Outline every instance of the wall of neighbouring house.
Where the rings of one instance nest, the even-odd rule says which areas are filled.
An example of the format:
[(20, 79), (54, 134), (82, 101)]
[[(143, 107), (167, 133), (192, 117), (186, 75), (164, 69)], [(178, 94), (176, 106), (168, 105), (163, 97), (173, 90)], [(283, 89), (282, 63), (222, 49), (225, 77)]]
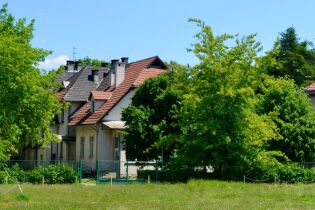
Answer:
[(121, 113), (122, 109), (127, 107), (131, 102), (131, 99), (134, 95), (136, 91), (136, 89), (133, 89), (129, 91), (119, 102), (103, 119), (103, 120), (108, 121), (114, 121), (121, 120), (122, 116)]
[[(91, 125), (92, 126), (88, 125), (89, 126), (78, 126), (74, 129), (76, 129), (76, 160), (82, 160), (83, 162), (83, 170), (88, 171), (93, 171), (95, 170), (96, 156), (96, 144), (97, 130), (97, 126)], [(80, 153), (81, 149), (81, 140), (83, 136), (84, 138), (84, 154), (82, 157)], [(93, 155), (90, 154), (91, 149), (90, 140), (92, 136), (93, 138), (93, 146), (92, 144), (93, 150)]]
[(99, 126), (98, 135), (98, 146), (97, 144), (98, 150), (97, 152), (98, 156), (98, 160), (114, 160), (114, 153), (113, 134), (113, 130), (101, 125)]
[(308, 95), (310, 96), (312, 105), (314, 105), (315, 107), (315, 94), (310, 94), (312, 95)]
[[(88, 170), (94, 171), (96, 168), (96, 160), (101, 160), (104, 162), (108, 161), (109, 164), (115, 159), (119, 158), (118, 141), (118, 137), (118, 131), (109, 128), (103, 125), (89, 125), (85, 126), (76, 126), (76, 160), (83, 160), (83, 170), (90, 171)], [(92, 135), (94, 138), (93, 152), (94, 151), (93, 157), (90, 157), (89, 152), (90, 154), (90, 145), (89, 140)], [(81, 138), (84, 137), (84, 157), (80, 156), (81, 146)]]

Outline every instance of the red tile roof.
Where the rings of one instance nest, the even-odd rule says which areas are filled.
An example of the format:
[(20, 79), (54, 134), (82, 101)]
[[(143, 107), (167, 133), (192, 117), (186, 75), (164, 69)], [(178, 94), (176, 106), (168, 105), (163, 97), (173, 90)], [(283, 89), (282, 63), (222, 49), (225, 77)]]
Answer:
[[(126, 66), (125, 75), (125, 79), (117, 88), (104, 91), (112, 93), (110, 99), (101, 106), (93, 113), (89, 113), (89, 106), (90, 106), (88, 102), (84, 105), (75, 113), (70, 117), (69, 125), (90, 124), (95, 124), (99, 122), (121, 99), (127, 94), (129, 90), (135, 86), (138, 86), (143, 83), (144, 79), (148, 78), (151, 76), (156, 76), (161, 73), (166, 71), (165, 70), (153, 68), (149, 68), (152, 63), (157, 60), (161, 60), (156, 56), (149, 58), (136, 62), (130, 63)], [(153, 71), (149, 73), (148, 71)]]
[(91, 95), (93, 96), (94, 100), (109, 100), (112, 95), (112, 92), (105, 91), (107, 92), (101, 91), (91, 91)]
[(146, 79), (156, 77), (162, 73), (163, 73), (166, 71), (162, 69), (148, 68), (150, 69), (144, 69), (139, 75), (135, 81), (132, 85), (136, 87), (137, 87), (143, 84)]
[(305, 90), (308, 91), (315, 91), (315, 83), (313, 83), (309, 85)]

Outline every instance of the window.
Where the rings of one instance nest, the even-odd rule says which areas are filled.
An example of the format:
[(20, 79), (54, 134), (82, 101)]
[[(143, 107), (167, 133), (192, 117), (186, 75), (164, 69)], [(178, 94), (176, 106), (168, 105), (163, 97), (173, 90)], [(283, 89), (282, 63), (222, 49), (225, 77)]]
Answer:
[(81, 137), (80, 146), (80, 158), (84, 158), (84, 150), (85, 138), (83, 137)]
[(92, 97), (91, 102), (90, 112), (93, 113), (95, 112), (95, 103), (93, 98)]
[(91, 159), (94, 155), (94, 136), (90, 136), (90, 140), (89, 151), (89, 156)]

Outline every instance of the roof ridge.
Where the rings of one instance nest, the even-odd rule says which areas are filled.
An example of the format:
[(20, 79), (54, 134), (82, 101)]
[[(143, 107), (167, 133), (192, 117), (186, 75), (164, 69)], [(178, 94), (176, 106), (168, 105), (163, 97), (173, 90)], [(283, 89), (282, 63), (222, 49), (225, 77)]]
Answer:
[(128, 63), (129, 66), (129, 64), (133, 64), (139, 62), (140, 62), (154, 58), (157, 58), (159, 56), (157, 55), (155, 56), (150, 57), (143, 59), (139, 60)]

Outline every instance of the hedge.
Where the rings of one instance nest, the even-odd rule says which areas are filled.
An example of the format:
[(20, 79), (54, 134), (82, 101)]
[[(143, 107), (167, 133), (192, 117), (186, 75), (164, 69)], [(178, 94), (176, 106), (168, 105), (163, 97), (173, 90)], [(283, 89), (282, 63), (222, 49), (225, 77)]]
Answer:
[(76, 173), (74, 169), (68, 166), (50, 165), (47, 167), (39, 167), (33, 170), (29, 171), (22, 170), (17, 166), (19, 165), (16, 165), (11, 168), (6, 168), (1, 171), (0, 172), (0, 183), (15, 183), (16, 181), (23, 182), (27, 182), (36, 184), (41, 183), (52, 184), (74, 183), (76, 180)]

